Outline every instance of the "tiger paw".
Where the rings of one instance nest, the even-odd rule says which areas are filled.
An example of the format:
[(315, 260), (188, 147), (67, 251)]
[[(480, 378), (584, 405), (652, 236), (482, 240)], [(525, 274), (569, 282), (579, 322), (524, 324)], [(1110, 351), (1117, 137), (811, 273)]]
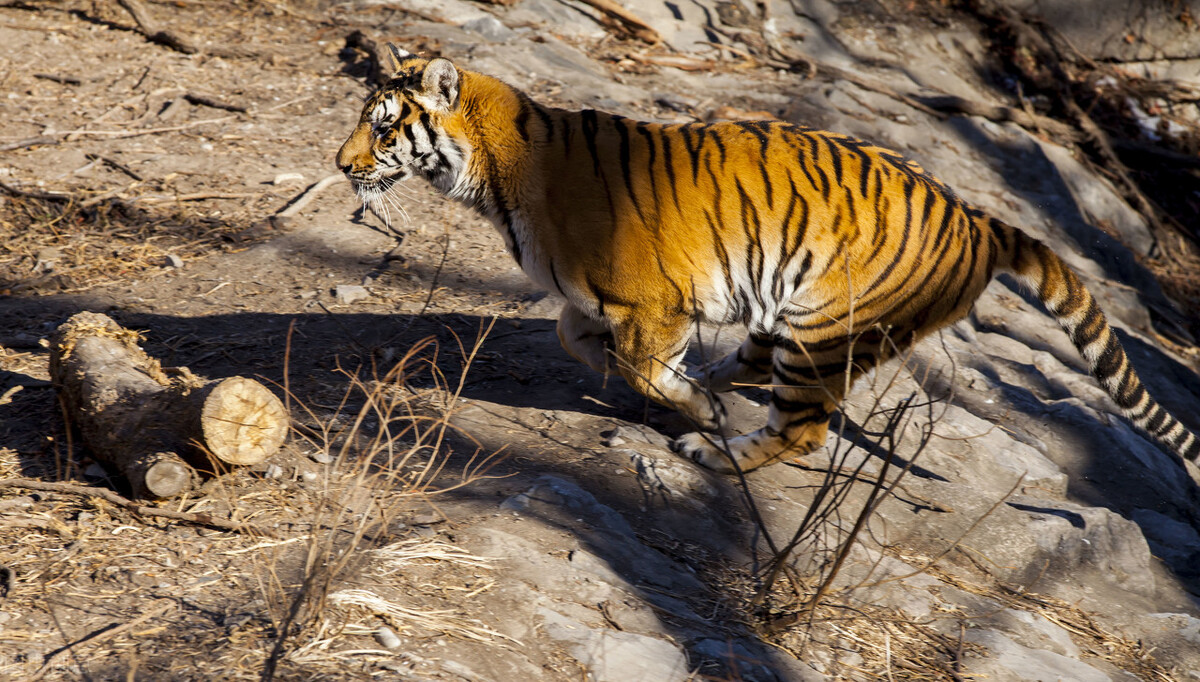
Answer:
[(678, 454), (687, 458), (711, 470), (721, 473), (735, 473), (736, 469), (733, 465), (731, 456), (722, 450), (723, 438), (719, 435), (694, 432), (683, 435), (671, 442), (671, 449)]
[(727, 410), (719, 398), (711, 394), (698, 392), (691, 405), (676, 405), (676, 410), (692, 421), (696, 429), (707, 432), (722, 433), (726, 432), (728, 420)]

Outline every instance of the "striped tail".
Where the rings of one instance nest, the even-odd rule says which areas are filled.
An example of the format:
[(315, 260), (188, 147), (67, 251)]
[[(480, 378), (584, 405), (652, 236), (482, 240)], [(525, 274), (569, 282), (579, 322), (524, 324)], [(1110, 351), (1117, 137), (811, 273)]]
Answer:
[(1002, 250), (997, 266), (1011, 270), (1027, 286), (1033, 290), (1067, 333), (1090, 367), (1090, 372), (1134, 424), (1184, 458), (1195, 462), (1200, 456), (1200, 439), (1186, 428), (1148, 393), (1129, 361), (1124, 350), (1094, 298), (1073, 271), (1049, 248), (1018, 229), (993, 219), (990, 223)]

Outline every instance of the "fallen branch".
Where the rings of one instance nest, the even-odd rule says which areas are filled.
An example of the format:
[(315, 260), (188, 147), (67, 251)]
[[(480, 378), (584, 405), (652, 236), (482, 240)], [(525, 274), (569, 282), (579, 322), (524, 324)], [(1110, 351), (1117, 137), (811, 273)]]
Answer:
[(203, 512), (196, 513), (184, 512), (141, 504), (125, 497), (110, 489), (62, 482), (52, 482), (26, 478), (0, 479), (0, 490), (9, 489), (23, 489), (99, 498), (140, 516), (163, 518), (180, 521), (224, 531), (276, 538), (280, 537), (275, 531), (257, 526), (220, 519)]
[(176, 126), (130, 131), (112, 131), (79, 129), (62, 133), (63, 136), (83, 136), (87, 135), (106, 136), (110, 139), (118, 139), (179, 131), (202, 125), (228, 121), (237, 117), (231, 115), (217, 118), (191, 122)]
[(137, 617), (120, 625), (111, 625), (96, 631), (47, 654), (41, 667), (29, 677), (25, 678), (25, 682), (34, 682), (42, 678), (54, 665), (57, 659), (78, 647), (95, 645), (113, 638), (140, 626), (147, 621), (165, 614), (174, 608), (175, 604), (170, 600), (164, 599), (158, 601), (147, 610)]
[(988, 104), (951, 95), (928, 96), (912, 95), (914, 99), (940, 112), (982, 117), (997, 123), (1011, 122), (1030, 130), (1042, 130), (1052, 134), (1058, 143), (1069, 142), (1079, 142), (1081, 135), (1073, 128), (1055, 119), (1030, 113), (1023, 110), (1005, 106)]
[(0, 189), (14, 196), (32, 198), (57, 202), (68, 203), (73, 200), (73, 196), (68, 194), (44, 192), (39, 190), (23, 190), (9, 185), (0, 181)]
[(663, 41), (657, 31), (622, 6), (611, 0), (579, 0), (582, 2), (600, 11), (611, 18), (618, 20), (623, 28), (635, 37), (649, 44), (656, 44)]
[(278, 229), (282, 229), (321, 192), (328, 187), (339, 182), (346, 180), (346, 176), (340, 172), (326, 177), (310, 186), (296, 198), (270, 218), (271, 224)]
[(254, 197), (260, 196), (256, 193), (244, 193), (202, 192), (198, 193), (183, 194), (171, 196), (147, 196), (139, 197), (129, 200), (133, 202), (155, 204), (160, 203), (194, 201), (216, 199), (230, 199)]
[(41, 136), (37, 136), (3, 144), (0, 144), (0, 151), (9, 151), (19, 149), (26, 147), (58, 144), (62, 141), (62, 137)]

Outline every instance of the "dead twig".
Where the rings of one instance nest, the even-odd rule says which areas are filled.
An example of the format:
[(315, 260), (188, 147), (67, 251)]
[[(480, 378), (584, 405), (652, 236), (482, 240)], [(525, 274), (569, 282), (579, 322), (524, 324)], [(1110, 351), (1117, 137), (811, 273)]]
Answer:
[(33, 682), (42, 678), (55, 664), (57, 659), (79, 647), (95, 645), (113, 638), (138, 627), (147, 621), (165, 614), (176, 606), (172, 601), (163, 599), (157, 602), (139, 616), (129, 621), (119, 625), (111, 625), (91, 633), (48, 654), (40, 668), (29, 677), (24, 678), (24, 682)]
[(100, 498), (112, 504), (130, 511), (140, 516), (166, 518), (227, 531), (278, 538), (278, 534), (271, 530), (217, 518), (207, 513), (197, 513), (183, 512), (140, 504), (108, 489), (62, 482), (53, 482), (24, 478), (0, 480), (0, 490), (14, 488), (52, 492)]
[(115, 160), (92, 153), (88, 153), (84, 156), (90, 161), (99, 161), (125, 174), (136, 181), (142, 181), (144, 178), (123, 164)]
[(302, 210), (321, 192), (328, 187), (339, 182), (346, 180), (345, 174), (338, 173), (326, 177), (310, 186), (282, 209), (270, 218), (271, 224), (277, 228), (283, 228), (290, 219), (294, 218)]
[(49, 80), (55, 82), (66, 85), (73, 85), (77, 86), (82, 84), (82, 81), (78, 78), (67, 76), (61, 76), (52, 74), (36, 73), (32, 75), (39, 79)]
[(191, 41), (182, 37), (171, 31), (159, 28), (149, 17), (139, 0), (117, 0), (118, 4), (132, 16), (140, 32), (151, 42), (157, 43), (186, 54), (195, 54), (200, 51)]
[(248, 108), (240, 105), (230, 104), (208, 96), (194, 93), (186, 93), (182, 97), (191, 104), (241, 113), (246, 113)]

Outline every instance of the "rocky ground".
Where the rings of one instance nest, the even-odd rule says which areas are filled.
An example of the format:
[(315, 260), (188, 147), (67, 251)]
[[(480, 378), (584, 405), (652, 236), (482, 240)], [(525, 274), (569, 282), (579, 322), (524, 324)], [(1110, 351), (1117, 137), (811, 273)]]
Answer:
[[(291, 218), (270, 220), (310, 185), (334, 173), (332, 159), (371, 88), (370, 48), (353, 31), (502, 77), (542, 101), (668, 121), (766, 115), (861, 136), (912, 156), (974, 203), (1052, 244), (1096, 293), (1152, 393), (1193, 429), (1200, 429), (1194, 298), (1164, 253), (1181, 247), (1111, 166), (1097, 171), (1096, 148), (1046, 122), (1054, 108), (996, 70), (1004, 39), (992, 13), (926, 1), (626, 3), (645, 25), (634, 35), (589, 3), (528, 0), (496, 5), (456, 0), (320, 2), (150, 2), (146, 17), (196, 48), (191, 54), (151, 41), (118, 3), (1, 1), (0, 98), (0, 232), (0, 463), (5, 477), (121, 488), (75, 443), (47, 381), (45, 338), (71, 313), (94, 309), (142, 332), (149, 353), (207, 376), (258, 375), (286, 397), (297, 426), (289, 446), (266, 466), (227, 473), (158, 508), (231, 518), (259, 530), (234, 533), (130, 511), (90, 494), (0, 486), (0, 677), (86, 679), (789, 680), (848, 679), (1159, 680), (1200, 678), (1198, 470), (1181, 466), (1122, 420), (1055, 323), (1008, 279), (993, 282), (971, 316), (859, 384), (823, 451), (737, 479), (708, 473), (668, 453), (666, 442), (687, 427), (677, 417), (566, 357), (553, 331), (558, 303), (523, 277), (488, 224), (413, 181), (390, 225), (357, 205), (344, 182), (330, 186)], [(1117, 61), (1129, 80), (1098, 81), (1098, 90), (1187, 78), (1200, 90), (1195, 3), (1118, 21), (1047, 0), (1010, 5), (1047, 16), (1098, 70)], [(1153, 105), (1129, 95), (1130, 138), (1169, 152), (1191, 186), (1139, 181), (1149, 199), (1195, 225), (1195, 100)], [(750, 391), (731, 400), (735, 423), (749, 431), (765, 419), (764, 395)], [(1027, 115), (947, 115), (932, 97), (948, 95)], [(703, 329), (706, 348), (732, 348), (741, 331)]]

